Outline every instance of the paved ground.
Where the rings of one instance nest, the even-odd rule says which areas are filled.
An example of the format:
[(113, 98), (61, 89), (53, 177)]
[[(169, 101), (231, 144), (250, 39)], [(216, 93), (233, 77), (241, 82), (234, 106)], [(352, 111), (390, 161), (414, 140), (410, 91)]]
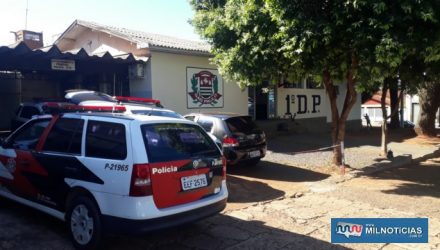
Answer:
[[(308, 167), (295, 162), (293, 157), (299, 157), (280, 152), (291, 150), (285, 141), (291, 142), (295, 140), (300, 143), (297, 135), (288, 138), (284, 137), (271, 142), (271, 154), (256, 169), (244, 167), (229, 169), (228, 181), (231, 195), (227, 209), (221, 214), (197, 223), (140, 237), (113, 236), (106, 239), (104, 247), (108, 249), (352, 249), (440, 249), (440, 183), (440, 157), (418, 164), (412, 164), (407, 168), (395, 169), (368, 175), (356, 169), (350, 170), (343, 178), (333, 168), (308, 155), (302, 155), (315, 164)], [(407, 244), (358, 244), (334, 245), (330, 243), (330, 218), (335, 217), (419, 217), (429, 217), (430, 235), (428, 244), (411, 245)], [(64, 224), (51, 217), (9, 201), (0, 198), (0, 249), (71, 249)], [(437, 141), (423, 141), (407, 138), (400, 141), (395, 150), (412, 150), (415, 155), (422, 156), (436, 149)], [(349, 145), (349, 150), (359, 147), (360, 151), (371, 145), (360, 145)], [(376, 169), (390, 164), (382, 162), (372, 168)], [(312, 137), (308, 142), (320, 141)], [(364, 140), (360, 134), (359, 141)], [(278, 153), (283, 157), (275, 157)], [(354, 138), (359, 135), (350, 135)]]

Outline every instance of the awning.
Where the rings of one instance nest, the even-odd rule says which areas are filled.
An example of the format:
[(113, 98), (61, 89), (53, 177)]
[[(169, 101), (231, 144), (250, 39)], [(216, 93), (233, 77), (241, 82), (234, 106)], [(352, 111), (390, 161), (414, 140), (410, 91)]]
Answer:
[(33, 50), (28, 47), (24, 42), (20, 42), (7, 46), (0, 46), (0, 71), (27, 70), (33, 70), (52, 71), (53, 69), (51, 65), (53, 60), (58, 60), (75, 61), (77, 71), (86, 70), (87, 67), (95, 65), (102, 69), (106, 69), (110, 65), (119, 66), (130, 64), (143, 63), (149, 59), (136, 57), (130, 53), (117, 55), (113, 55), (108, 52), (104, 52), (90, 55), (82, 48), (77, 50), (61, 52), (57, 46), (53, 45)]

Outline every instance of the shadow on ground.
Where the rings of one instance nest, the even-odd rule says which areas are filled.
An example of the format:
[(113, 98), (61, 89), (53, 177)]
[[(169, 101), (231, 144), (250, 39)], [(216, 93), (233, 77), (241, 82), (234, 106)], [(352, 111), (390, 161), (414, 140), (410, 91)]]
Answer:
[[(331, 137), (331, 133), (308, 133), (296, 134), (292, 133), (292, 134), (280, 136), (273, 138), (268, 141), (268, 150), (278, 153), (288, 153), (315, 150), (324, 147), (328, 147), (332, 145)], [(381, 132), (380, 127), (375, 127), (369, 130), (364, 128), (357, 132), (346, 132), (345, 142), (345, 147), (375, 146), (379, 147), (381, 143)], [(417, 136), (414, 129), (408, 128), (389, 129), (389, 142), (402, 142)]]
[(261, 179), (282, 181), (291, 182), (308, 182), (319, 181), (325, 179), (329, 177), (329, 175), (320, 173), (313, 171), (305, 169), (287, 165), (266, 161), (261, 161), (258, 165), (254, 166), (234, 166), (228, 168), (228, 173), (233, 175), (237, 175), (255, 178)]
[(403, 182), (397, 185), (393, 190), (387, 190), (381, 191), (388, 194), (393, 194), (413, 196), (426, 196), (431, 197), (440, 198), (440, 165), (438, 160), (434, 160), (436, 161), (431, 161), (427, 164), (416, 164), (411, 167), (407, 167), (395, 169), (371, 175), (372, 178), (384, 180), (398, 180)]
[[(307, 236), (266, 226), (263, 221), (247, 221), (221, 214), (219, 214), (199, 222), (156, 232), (137, 237), (118, 235), (107, 236), (103, 241), (103, 249), (222, 249), (230, 247), (238, 249), (346, 249), (342, 246), (336, 245)], [(43, 249), (74, 249), (67, 235), (67, 230), (64, 223), (50, 216), (30, 208), (5, 199), (0, 198), (0, 249), (30, 249), (34, 250)]]
[(248, 180), (234, 176), (228, 175), (227, 179), (228, 189), (229, 193), (228, 202), (238, 203), (259, 202), (271, 200), (284, 196), (285, 192), (271, 187), (267, 184), (263, 182), (259, 181), (252, 180)]
[(197, 223), (150, 234), (143, 237), (110, 237), (106, 242), (104, 249), (126, 249), (129, 243), (129, 249), (230, 249), (349, 249), (339, 245), (334, 245), (328, 242), (311, 237), (267, 226), (263, 221), (248, 221), (235, 218), (227, 215), (220, 214), (213, 217)]
[(0, 249), (22, 249), (26, 250), (41, 249), (74, 249), (70, 242), (70, 241), (65, 223), (53, 217), (39, 211), (4, 198), (0, 198)]

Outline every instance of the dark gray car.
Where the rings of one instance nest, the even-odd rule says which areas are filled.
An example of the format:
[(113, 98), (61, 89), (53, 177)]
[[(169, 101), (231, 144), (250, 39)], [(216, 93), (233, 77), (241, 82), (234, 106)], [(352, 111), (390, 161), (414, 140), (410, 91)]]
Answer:
[(257, 126), (250, 116), (244, 115), (225, 113), (192, 113), (184, 116), (186, 118), (196, 122), (217, 139), (217, 143), (221, 145), (225, 156), (229, 165), (234, 165), (240, 163), (244, 163), (248, 165), (255, 165), (265, 156), (267, 147), (265, 133), (260, 129)]

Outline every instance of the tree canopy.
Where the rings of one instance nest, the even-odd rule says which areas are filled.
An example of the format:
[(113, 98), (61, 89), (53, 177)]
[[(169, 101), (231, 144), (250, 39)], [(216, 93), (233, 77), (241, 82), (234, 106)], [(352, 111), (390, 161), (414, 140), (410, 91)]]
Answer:
[[(291, 77), (311, 75), (321, 80), (323, 68), (328, 68), (333, 79), (343, 80), (351, 63), (351, 53), (356, 53), (359, 65), (356, 77), (361, 87), (369, 83), (382, 83), (386, 76), (395, 76), (401, 67), (415, 68), (414, 62), (422, 64), (428, 61), (438, 61), (440, 54), (438, 34), (439, 6), (438, 1), (424, 1), (400, 0), (394, 1), (374, 0), (354, 1), (283, 0), (195, 0), (191, 2), (197, 12), (192, 22), (198, 32), (212, 45), (213, 61), (217, 64), (224, 75), (239, 82), (242, 86), (259, 84), (261, 80), (287, 74)], [(401, 76), (410, 78), (410, 74)]]
[[(275, 82), (284, 77), (296, 79), (311, 77), (324, 84), (329, 97), (332, 113), (332, 137), (335, 144), (344, 140), (345, 122), (357, 96), (356, 89), (362, 91), (373, 89), (383, 83), (386, 78), (394, 78), (398, 75), (409, 83), (417, 83), (429, 65), (434, 64), (440, 59), (440, 1), (412, 0), (386, 1), (382, 0), (193, 0), (192, 4), (196, 12), (192, 22), (199, 34), (212, 45), (213, 61), (224, 76), (237, 81), (242, 87), (261, 84), (262, 80), (269, 79)], [(335, 85), (341, 83), (347, 84), (344, 106), (340, 113), (336, 104), (336, 94)]]

